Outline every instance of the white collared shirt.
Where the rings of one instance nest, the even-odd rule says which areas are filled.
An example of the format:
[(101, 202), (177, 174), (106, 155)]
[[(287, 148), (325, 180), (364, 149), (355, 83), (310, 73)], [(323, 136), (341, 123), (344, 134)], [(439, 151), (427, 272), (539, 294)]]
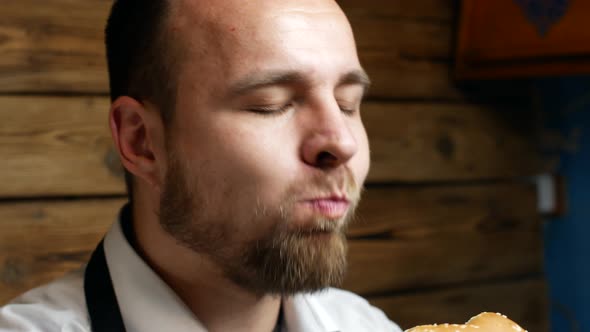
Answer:
[[(127, 332), (197, 332), (206, 330), (195, 315), (191, 312), (174, 292), (136, 253), (124, 236), (120, 222), (116, 222), (106, 235), (104, 245), (106, 259), (116, 296)], [(0, 332), (91, 332), (84, 291), (84, 270), (82, 269), (44, 286), (29, 291), (0, 309)], [(294, 332), (377, 332), (381, 331), (394, 332), (401, 332), (400, 328), (386, 317), (381, 310), (371, 306), (366, 300), (352, 293), (342, 290), (330, 288), (324, 291), (312, 294), (302, 294), (284, 299), (282, 305), (284, 317), (283, 331)]]

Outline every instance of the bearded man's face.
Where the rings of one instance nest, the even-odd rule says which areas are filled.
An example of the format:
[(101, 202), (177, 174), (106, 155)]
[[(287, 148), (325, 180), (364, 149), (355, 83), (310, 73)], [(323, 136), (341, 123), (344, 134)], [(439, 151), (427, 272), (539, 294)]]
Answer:
[(262, 1), (265, 8), (256, 8), (251, 15), (219, 15), (213, 22), (205, 18), (183, 19), (181, 40), (189, 46), (182, 65), (173, 122), (167, 126), (166, 144), (168, 155), (165, 183), (161, 196), (159, 215), (163, 228), (185, 246), (210, 260), (221, 269), (226, 277), (245, 289), (261, 294), (290, 294), (313, 291), (341, 283), (346, 267), (346, 243), (344, 232), (360, 196), (361, 189), (369, 168), (369, 151), (367, 138), (360, 116), (360, 104), (366, 85), (366, 77), (360, 66), (352, 33), (344, 15), (332, 1), (315, 1), (292, 2)]

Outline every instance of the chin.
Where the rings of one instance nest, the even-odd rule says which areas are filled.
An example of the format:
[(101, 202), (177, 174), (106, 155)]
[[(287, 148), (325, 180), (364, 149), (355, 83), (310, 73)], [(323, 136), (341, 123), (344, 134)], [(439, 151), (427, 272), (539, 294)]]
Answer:
[(229, 278), (243, 288), (258, 294), (288, 296), (299, 293), (308, 293), (320, 291), (327, 288), (341, 285), (347, 268), (346, 261), (347, 248), (346, 239), (342, 231), (334, 230), (330, 231), (315, 231), (309, 232), (291, 231), (275, 233), (270, 238), (262, 239), (245, 249), (240, 263), (247, 268), (230, 271)]

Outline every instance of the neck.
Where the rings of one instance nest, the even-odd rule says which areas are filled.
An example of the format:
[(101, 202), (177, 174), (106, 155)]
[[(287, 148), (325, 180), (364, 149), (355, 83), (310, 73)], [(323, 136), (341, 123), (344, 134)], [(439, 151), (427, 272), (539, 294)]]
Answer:
[(161, 228), (156, 215), (152, 213), (151, 209), (141, 208), (135, 201), (133, 209), (133, 226), (135, 233), (135, 249), (158, 275), (168, 284), (209, 331), (272, 331), (276, 325), (281, 303), (281, 297), (268, 295), (260, 296), (247, 291), (239, 287), (225, 277), (219, 267), (207, 257), (183, 246)]

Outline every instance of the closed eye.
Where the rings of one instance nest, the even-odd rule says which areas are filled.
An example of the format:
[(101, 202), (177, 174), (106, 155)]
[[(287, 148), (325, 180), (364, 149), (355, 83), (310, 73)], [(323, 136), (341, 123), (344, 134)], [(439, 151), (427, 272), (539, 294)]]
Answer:
[(284, 105), (278, 106), (257, 106), (247, 107), (246, 111), (259, 114), (266, 116), (276, 116), (284, 113), (288, 111), (293, 107), (292, 103), (289, 103)]
[(357, 108), (355, 107), (353, 107), (339, 106), (340, 110), (346, 115), (350, 116), (354, 115), (357, 111)]
[(352, 116), (360, 110), (360, 101), (352, 101), (346, 100), (340, 99), (342, 100), (337, 100), (338, 106), (342, 113), (343, 113), (348, 116)]

